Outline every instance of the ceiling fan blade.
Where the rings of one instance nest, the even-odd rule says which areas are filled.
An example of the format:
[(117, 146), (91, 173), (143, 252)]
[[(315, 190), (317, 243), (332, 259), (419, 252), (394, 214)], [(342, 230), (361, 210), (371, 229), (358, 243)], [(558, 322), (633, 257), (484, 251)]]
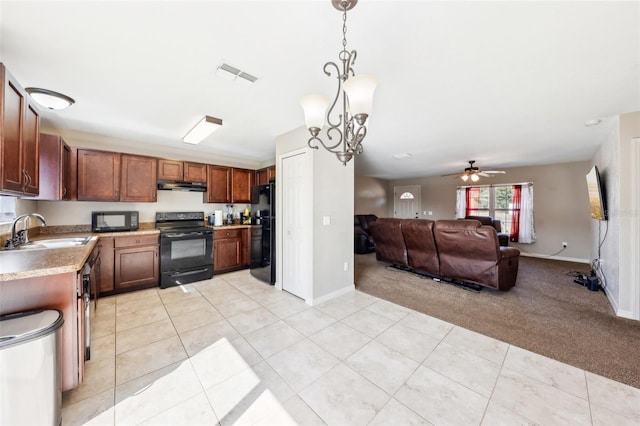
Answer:
[(465, 173), (461, 173), (459, 172), (457, 173), (452, 173), (448, 174), (440, 175), (441, 177), (452, 176), (461, 176)]
[(481, 173), (500, 174), (503, 174), (507, 172), (503, 171), (493, 170), (495, 171), (481, 171)]

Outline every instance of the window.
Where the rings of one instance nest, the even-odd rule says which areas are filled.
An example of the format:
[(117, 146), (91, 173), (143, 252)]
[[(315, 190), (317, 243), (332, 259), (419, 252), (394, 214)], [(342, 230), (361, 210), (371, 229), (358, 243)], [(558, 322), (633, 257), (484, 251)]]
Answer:
[(410, 192), (405, 192), (401, 194), (400, 199), (414, 199), (414, 197), (412, 193)]
[(458, 187), (456, 206), (456, 217), (463, 218), (470, 215), (489, 216), (500, 222), (502, 232), (508, 233), (511, 241), (523, 243), (535, 243), (535, 231), (533, 219), (533, 183), (523, 184), (490, 185), (463, 187)]
[(16, 216), (16, 197), (8, 196), (0, 196), (0, 223), (9, 223), (13, 221)]
[(495, 186), (485, 186), (471, 187), (467, 189), (468, 199), (465, 216), (473, 215), (482, 216), (490, 216), (501, 222), (502, 232), (511, 234), (512, 221), (514, 213), (513, 192), (514, 194), (513, 185), (499, 185)]

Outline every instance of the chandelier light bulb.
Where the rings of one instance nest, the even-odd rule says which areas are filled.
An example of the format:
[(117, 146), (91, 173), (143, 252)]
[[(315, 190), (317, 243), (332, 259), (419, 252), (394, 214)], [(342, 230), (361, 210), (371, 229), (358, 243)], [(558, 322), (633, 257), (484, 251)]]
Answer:
[(322, 129), (325, 121), (325, 114), (329, 104), (329, 99), (325, 96), (314, 94), (304, 95), (300, 100), (300, 103), (303, 109), (305, 117), (305, 122), (307, 129), (317, 128), (318, 129)]
[(368, 75), (359, 75), (351, 77), (345, 81), (343, 88), (349, 100), (349, 108), (353, 116), (356, 116), (362, 114), (370, 115), (372, 111), (373, 97), (378, 81), (374, 76)]

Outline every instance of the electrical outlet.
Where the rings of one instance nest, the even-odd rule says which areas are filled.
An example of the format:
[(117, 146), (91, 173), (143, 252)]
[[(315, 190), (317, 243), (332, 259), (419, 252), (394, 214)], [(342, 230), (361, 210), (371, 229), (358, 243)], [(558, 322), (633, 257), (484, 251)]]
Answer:
[(563, 248), (567, 248), (568, 244), (567, 242), (562, 242), (562, 246)]

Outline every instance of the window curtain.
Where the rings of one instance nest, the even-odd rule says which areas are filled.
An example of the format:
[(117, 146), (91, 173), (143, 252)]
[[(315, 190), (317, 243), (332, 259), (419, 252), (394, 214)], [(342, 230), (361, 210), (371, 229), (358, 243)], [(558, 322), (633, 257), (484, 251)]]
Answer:
[(466, 190), (466, 194), (465, 198), (466, 202), (465, 211), (465, 217), (474, 214), (477, 210), (477, 201), (479, 197), (480, 193), (480, 187), (467, 187)]
[(460, 219), (465, 217), (466, 207), (467, 203), (466, 202), (466, 192), (465, 188), (458, 188), (456, 192), (456, 209), (455, 216), (456, 214), (456, 219)]
[(534, 224), (533, 197), (533, 184), (523, 185), (521, 189), (520, 212), (518, 242), (523, 243), (530, 244), (535, 242), (536, 238)]
[(509, 237), (511, 242), (519, 242), (519, 229), (521, 205), (521, 193), (522, 185), (513, 185), (512, 199), (511, 222), (511, 229)]

